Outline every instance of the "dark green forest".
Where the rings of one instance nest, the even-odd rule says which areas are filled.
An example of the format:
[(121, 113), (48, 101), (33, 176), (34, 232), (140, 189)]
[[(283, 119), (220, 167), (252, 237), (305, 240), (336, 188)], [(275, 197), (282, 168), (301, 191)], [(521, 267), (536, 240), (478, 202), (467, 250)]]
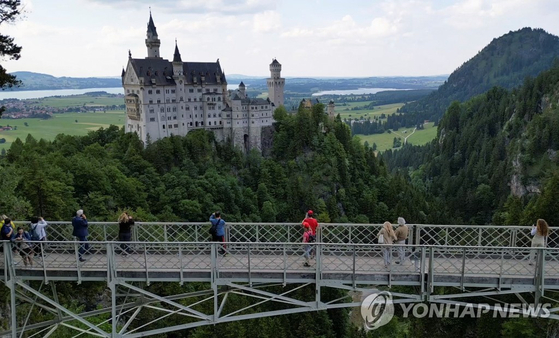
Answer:
[(450, 105), (439, 126), (437, 138), (427, 145), (418, 147), (407, 145), (397, 152), (387, 151), (383, 157), (393, 171), (409, 173), (411, 180), (424, 189), (426, 194), (439, 201), (439, 218), (453, 223), (529, 225), (538, 217), (544, 218), (552, 225), (559, 224), (559, 203), (555, 197), (559, 188), (559, 176), (557, 151), (559, 147), (559, 62), (554, 67), (535, 78), (528, 78), (520, 88), (509, 91), (497, 87), (464, 103), (454, 102)]
[(456, 69), (439, 89), (426, 97), (415, 102), (410, 103), (401, 108), (401, 112), (405, 113), (410, 121), (406, 125), (412, 125), (424, 120), (437, 121), (441, 118), (452, 101), (464, 101), (483, 93), (495, 86), (510, 89), (520, 86), (527, 77), (534, 77), (551, 66), (559, 53), (559, 37), (548, 33), (542, 29), (523, 28), (517, 31), (512, 31), (500, 37), (495, 39), (475, 56)]

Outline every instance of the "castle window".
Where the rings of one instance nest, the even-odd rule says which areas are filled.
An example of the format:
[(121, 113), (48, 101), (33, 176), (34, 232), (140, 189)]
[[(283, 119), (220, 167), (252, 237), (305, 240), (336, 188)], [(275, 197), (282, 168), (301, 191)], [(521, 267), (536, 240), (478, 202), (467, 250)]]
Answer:
[(162, 129), (165, 129), (165, 125), (162, 125)]
[(222, 121), (219, 121), (219, 124), (222, 125)]
[(174, 128), (178, 128), (178, 124), (174, 124)]
[(171, 93), (175, 94), (173, 93), (175, 93), (175, 89), (171, 89)]
[(191, 98), (188, 98), (188, 102), (191, 102)]
[(190, 107), (188, 106), (186, 106), (186, 110), (189, 111), (190, 109)]
[(173, 120), (176, 120), (177, 118), (177, 116), (173, 116)]
[(252, 124), (254, 124), (254, 121), (252, 121)]
[(208, 125), (211, 126), (211, 122), (212, 121), (208, 122)]
[(198, 108), (198, 106), (194, 106), (194, 110), (197, 110)]
[(167, 112), (170, 112), (171, 110), (171, 108), (169, 107), (167, 107)]
[(195, 103), (197, 100), (197, 98), (194, 98)]
[(210, 89), (208, 87), (206, 90), (206, 93), (209, 93), (210, 91)]
[(171, 120), (171, 116), (169, 116), (168, 115), (167, 120)]
[(152, 94), (152, 90), (148, 90), (148, 94)]
[(215, 88), (214, 87), (213, 92), (216, 92), (217, 94), (217, 88)]
[(177, 108), (176, 107), (172, 107), (172, 111), (175, 112), (177, 111)]
[(156, 90), (156, 94), (160, 94), (160, 90), (158, 90), (160, 89)]
[(152, 113), (154, 113), (154, 109), (152, 108), (150, 108), (149, 112)]
[(161, 113), (164, 113), (165, 109), (164, 111), (164, 107), (161, 107), (160, 110)]
[(165, 92), (167, 94), (169, 94), (169, 89), (166, 89)]
[(170, 98), (167, 97), (166, 99), (166, 103), (169, 103), (170, 102)]
[(153, 102), (152, 98), (151, 100), (150, 98), (149, 103), (152, 104)]
[(210, 97), (207, 97), (207, 101), (209, 102), (210, 101)]
[(180, 101), (182, 102), (183, 101), (183, 97), (181, 96), (179, 100)]
[(198, 88), (197, 91), (198, 93), (202, 93), (202, 89), (200, 88)]
[(131, 90), (127, 89), (127, 93), (130, 93), (130, 91)]
[(189, 89), (189, 93), (194, 93), (194, 89), (190, 88), (192, 89)]
[(157, 103), (161, 103), (161, 100), (159, 99), (157, 99)]
[(221, 101), (221, 97), (218, 97), (218, 101), (220, 102)]
[(153, 117), (151, 117), (150, 120), (150, 122), (155, 122), (155, 118)]

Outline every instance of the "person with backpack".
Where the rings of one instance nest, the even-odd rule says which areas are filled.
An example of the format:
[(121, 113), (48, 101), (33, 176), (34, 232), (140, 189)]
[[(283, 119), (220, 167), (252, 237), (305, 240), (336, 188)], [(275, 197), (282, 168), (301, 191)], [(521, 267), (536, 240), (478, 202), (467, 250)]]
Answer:
[(305, 230), (304, 234), (303, 235), (303, 243), (308, 243), (305, 247), (305, 252), (304, 254), (305, 262), (303, 265), (306, 267), (310, 267), (311, 254), (313, 250), (313, 246), (309, 243), (313, 243), (316, 242), (316, 235), (314, 234), (310, 225), (308, 222), (303, 222), (303, 226)]
[[(212, 236), (212, 242), (225, 242), (225, 230), (226, 222), (221, 218), (221, 214), (218, 210), (211, 215), (209, 219), (211, 224), (210, 230), (209, 231)], [(219, 249), (219, 254), (226, 256), (226, 248), (224, 243)]]
[(14, 242), (16, 243), (16, 247), (20, 254), (23, 260), (25, 267), (29, 265), (32, 269), (33, 265), (33, 257), (34, 253), (32, 245), (27, 242), (31, 241), (31, 237), (29, 233), (24, 231), (22, 227), (18, 227), (17, 232), (14, 238)]
[[(34, 216), (31, 219), (30, 229), (29, 234), (32, 241), (46, 241), (46, 233), (45, 228), (49, 225), (42, 217)], [(42, 247), (41, 243), (35, 243), (34, 250), (37, 255), (42, 255), (43, 251), (43, 247)]]

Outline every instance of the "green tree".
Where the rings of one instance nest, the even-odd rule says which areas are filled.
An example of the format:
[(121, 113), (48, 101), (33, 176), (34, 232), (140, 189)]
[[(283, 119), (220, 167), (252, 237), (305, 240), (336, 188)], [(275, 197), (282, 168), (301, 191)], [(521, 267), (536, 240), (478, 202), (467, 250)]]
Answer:
[[(0, 0), (0, 25), (4, 23), (13, 23), (21, 14), (22, 9), (20, 0)], [(7, 35), (0, 34), (0, 58), (5, 59), (18, 60), (20, 57), (21, 47), (15, 44), (14, 38)], [(9, 88), (20, 85), (20, 81), (13, 75), (9, 74), (5, 68), (0, 65), (0, 88), (2, 89)], [(3, 105), (0, 109), (0, 118), (5, 108)]]

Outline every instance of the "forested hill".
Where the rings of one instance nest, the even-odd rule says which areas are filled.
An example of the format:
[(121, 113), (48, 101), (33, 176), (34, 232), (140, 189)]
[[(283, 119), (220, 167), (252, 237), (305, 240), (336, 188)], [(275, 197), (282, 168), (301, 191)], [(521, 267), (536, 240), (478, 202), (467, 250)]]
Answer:
[(121, 87), (122, 83), (120, 78), (97, 78), (93, 77), (87, 78), (57, 77), (51, 75), (31, 72), (22, 71), (20, 72), (14, 72), (11, 74), (16, 76), (18, 80), (22, 81), (22, 86), (11, 88), (14, 90), (42, 90), (65, 89), (98, 88)]
[(559, 57), (559, 37), (550, 34), (541, 29), (524, 28), (517, 31), (511, 32), (495, 39), (474, 57), (455, 70), (444, 84), (440, 86), (438, 90), (421, 100), (406, 105), (399, 111), (407, 113), (415, 113), (418, 121), (427, 120), (438, 121), (453, 100), (463, 101), (485, 92), (494, 86), (499, 86), (507, 89), (511, 89), (521, 85), (523, 80), (528, 76), (535, 77), (542, 71), (550, 68), (555, 58)]
[(527, 79), (522, 87), (509, 91), (496, 87), (484, 94), (463, 103), (453, 102), (439, 124), (437, 138), (428, 145), (421, 147), (406, 146), (395, 152), (387, 151), (384, 156), (391, 168), (410, 170), (415, 184), (432, 193), (445, 209), (439, 211), (441, 219), (453, 219), (457, 222), (480, 224), (531, 224), (539, 217), (545, 218), (552, 225), (559, 226), (559, 201), (556, 197), (559, 187), (559, 61), (552, 68), (543, 72), (536, 79)]

